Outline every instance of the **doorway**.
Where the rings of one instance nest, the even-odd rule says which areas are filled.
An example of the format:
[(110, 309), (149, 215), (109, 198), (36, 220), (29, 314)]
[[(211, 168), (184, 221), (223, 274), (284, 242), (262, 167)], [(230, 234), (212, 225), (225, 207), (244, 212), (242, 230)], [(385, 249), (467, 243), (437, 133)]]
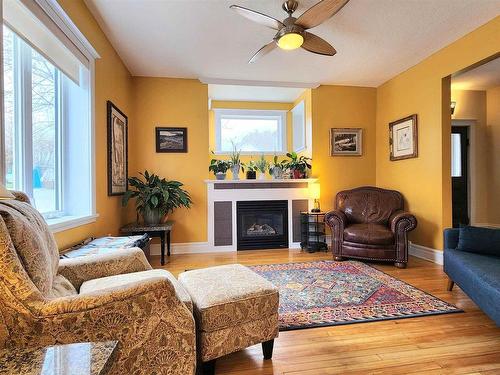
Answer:
[(469, 174), (469, 148), (470, 144), (469, 137), (469, 126), (452, 126), (451, 139), (451, 166), (452, 188), (452, 221), (454, 229), (463, 225), (469, 225), (470, 221), (470, 201), (469, 197), (470, 193)]

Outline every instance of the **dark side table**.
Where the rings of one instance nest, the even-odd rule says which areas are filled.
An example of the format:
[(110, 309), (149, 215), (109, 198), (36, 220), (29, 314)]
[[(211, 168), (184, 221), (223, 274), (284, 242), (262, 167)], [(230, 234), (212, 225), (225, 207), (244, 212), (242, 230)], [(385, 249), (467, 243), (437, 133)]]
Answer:
[(120, 233), (126, 235), (144, 234), (145, 233), (152, 237), (159, 237), (161, 241), (161, 265), (165, 265), (165, 241), (167, 245), (167, 256), (170, 256), (171, 241), (170, 236), (171, 231), (173, 227), (174, 221), (166, 221), (168, 222), (157, 224), (152, 224), (130, 223), (126, 225), (120, 229)]
[(306, 250), (309, 252), (313, 252), (323, 250), (328, 252), (328, 247), (326, 242), (325, 223), (325, 212), (300, 212), (301, 222), (301, 241), (300, 245), (302, 250)]

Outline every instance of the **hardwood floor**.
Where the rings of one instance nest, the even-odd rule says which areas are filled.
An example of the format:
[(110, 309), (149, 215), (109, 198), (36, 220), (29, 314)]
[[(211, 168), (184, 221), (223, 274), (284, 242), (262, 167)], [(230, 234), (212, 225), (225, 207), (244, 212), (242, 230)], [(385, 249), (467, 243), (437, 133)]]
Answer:
[[(446, 291), (447, 279), (440, 266), (417, 258), (411, 258), (408, 269), (398, 269), (389, 264), (372, 264), (377, 268), (410, 284), (458, 306), (466, 312), (461, 313), (329, 327), (325, 327), (282, 332), (275, 341), (273, 360), (263, 361), (260, 344), (243, 351), (226, 356), (217, 361), (216, 374), (239, 375), (278, 374), (297, 375), (326, 374), (500, 374), (500, 330), (456, 285), (452, 292)], [(162, 267), (177, 275), (185, 270), (224, 264), (239, 263), (247, 265), (294, 262), (331, 259), (331, 253), (304, 253), (297, 250), (260, 250), (231, 253), (172, 255), (169, 263)], [(156, 268), (160, 267), (159, 259), (154, 258), (153, 264)]]

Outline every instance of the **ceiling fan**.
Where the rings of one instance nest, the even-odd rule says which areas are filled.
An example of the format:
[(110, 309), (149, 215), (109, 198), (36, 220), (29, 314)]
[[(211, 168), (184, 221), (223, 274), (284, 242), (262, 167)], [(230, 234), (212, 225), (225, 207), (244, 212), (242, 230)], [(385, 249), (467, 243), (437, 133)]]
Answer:
[(349, 0), (322, 0), (310, 8), (297, 18), (292, 16), (298, 5), (297, 0), (286, 0), (281, 7), (289, 14), (282, 22), (272, 17), (259, 12), (236, 5), (229, 6), (241, 15), (253, 21), (277, 31), (272, 41), (264, 46), (253, 55), (248, 63), (253, 63), (277, 47), (277, 46), (285, 50), (292, 50), (301, 47), (310, 52), (322, 55), (331, 56), (335, 55), (336, 51), (327, 41), (305, 30), (310, 29), (319, 25), (337, 13), (341, 8), (347, 4)]

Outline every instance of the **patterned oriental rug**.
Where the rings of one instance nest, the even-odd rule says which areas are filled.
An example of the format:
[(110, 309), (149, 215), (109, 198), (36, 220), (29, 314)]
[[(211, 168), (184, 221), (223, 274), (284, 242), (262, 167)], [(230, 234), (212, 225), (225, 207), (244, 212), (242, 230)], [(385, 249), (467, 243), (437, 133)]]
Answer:
[(336, 262), (332, 261), (261, 265), (249, 268), (267, 279), (280, 289), (279, 323), (281, 331), (326, 326), (415, 317), (439, 314), (461, 312), (458, 308), (366, 264), (355, 261)]

